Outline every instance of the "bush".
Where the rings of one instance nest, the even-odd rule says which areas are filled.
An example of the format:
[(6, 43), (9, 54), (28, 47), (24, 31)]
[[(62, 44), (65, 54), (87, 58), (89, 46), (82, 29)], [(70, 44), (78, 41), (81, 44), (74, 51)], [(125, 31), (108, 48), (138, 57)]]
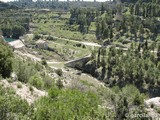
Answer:
[(41, 36), (37, 34), (35, 34), (33, 38), (33, 40), (37, 40), (41, 38)]
[(136, 94), (136, 95), (133, 101), (134, 105), (139, 105), (143, 104), (144, 100), (143, 101), (143, 96), (142, 98), (140, 94)]
[(65, 90), (63, 91), (58, 89), (54, 89), (52, 88), (49, 92), (49, 97), (43, 97), (36, 102), (35, 107), (38, 109), (33, 113), (35, 118), (35, 119), (40, 120), (46, 119), (53, 120), (55, 119), (60, 120), (73, 120), (77, 115), (77, 119), (80, 120), (87, 120), (88, 117), (93, 117), (92, 114), (94, 109), (95, 116), (98, 120), (98, 118), (97, 114), (99, 101), (98, 96), (97, 96), (93, 93), (89, 92), (85, 93), (83, 93), (77, 90)]
[(48, 35), (47, 40), (53, 40), (55, 39), (51, 36), (49, 36)]
[(43, 80), (44, 82), (44, 87), (48, 89), (54, 86), (55, 84), (54, 78), (53, 80), (52, 78), (48, 76), (44, 76)]
[(157, 113), (159, 113), (160, 115), (160, 108), (157, 108)]
[(49, 89), (48, 93), (50, 98), (54, 99), (55, 98), (59, 95), (60, 91), (61, 90), (54, 88), (50, 88), (52, 89)]
[(17, 86), (17, 88), (22, 88), (22, 84), (18, 83)]
[(63, 88), (64, 87), (63, 84), (62, 80), (59, 79), (57, 82), (57, 84), (56, 84), (59, 89)]
[(33, 88), (30, 84), (29, 89), (32, 93), (33, 92)]
[(35, 73), (36, 75), (36, 72), (35, 65), (32, 63), (25, 61), (25, 62), (20, 60), (14, 59), (15, 63), (14, 61), (13, 67), (15, 72), (17, 76), (19, 81), (27, 83), (31, 75), (32, 77)]
[(42, 59), (41, 63), (43, 64), (41, 65), (47, 66), (47, 61), (44, 59)]
[(82, 48), (86, 48), (85, 44), (84, 46), (83, 44)]
[(79, 43), (78, 44), (77, 42), (76, 47), (81, 47), (83, 45)]
[(0, 120), (11, 120), (15, 119), (26, 118), (27, 114), (29, 113), (29, 109), (30, 109), (28, 104), (27, 101), (23, 100), (19, 97), (15, 96), (12, 92), (11, 93), (9, 89), (5, 89), (1, 87), (3, 86), (0, 86), (0, 95), (1, 93), (0, 98)]
[(30, 77), (29, 82), (29, 83), (39, 89), (40, 89), (44, 86), (44, 82), (43, 81), (38, 74), (34, 74), (36, 75)]
[(5, 77), (10, 77), (11, 72), (13, 71), (12, 64), (13, 62), (12, 61), (13, 53), (12, 52), (6, 44), (4, 44), (0, 39), (0, 75), (2, 75), (2, 77), (7, 78)]
[(143, 104), (145, 96), (143, 95), (145, 94), (141, 94), (139, 90), (133, 85), (126, 85), (122, 90), (123, 95), (126, 96), (130, 103), (133, 103), (135, 105), (139, 105)]
[(154, 104), (152, 102), (151, 107), (152, 108), (154, 108)]
[(37, 62), (35, 65), (35, 67), (37, 71), (41, 71), (43, 68), (43, 66), (39, 63)]
[(62, 76), (63, 72), (62, 69), (56, 69), (55, 71), (57, 75)]

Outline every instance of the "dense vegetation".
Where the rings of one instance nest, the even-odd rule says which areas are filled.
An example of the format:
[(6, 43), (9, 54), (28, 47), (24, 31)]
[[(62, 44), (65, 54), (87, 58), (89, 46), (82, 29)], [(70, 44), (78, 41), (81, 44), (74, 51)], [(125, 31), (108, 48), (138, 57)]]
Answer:
[[(29, 106), (27, 102), (19, 97), (16, 97), (15, 91), (13, 89), (9, 88), (4, 88), (4, 87), (0, 85), (0, 112), (0, 119), (6, 120), (11, 119), (27, 119), (29, 118), (37, 120), (52, 119), (58, 119), (56, 120), (65, 119), (73, 119), (75, 118), (80, 119), (80, 118), (84, 119), (89, 116), (94, 117), (90, 114), (93, 110), (98, 111), (98, 106), (100, 103), (98, 99), (97, 95), (91, 92), (86, 92), (82, 93), (78, 90), (73, 90), (67, 89), (69, 90), (61, 89), (64, 86), (59, 84), (60, 83), (55, 84), (55, 81), (50, 77), (46, 75), (45, 75), (42, 64), (38, 63), (33, 63), (28, 60), (26, 62), (25, 58), (23, 61), (15, 56), (13, 59), (13, 54), (8, 45), (2, 42), (1, 41), (0, 48), (0, 54), (1, 52), (0, 58), (1, 62), (0, 67), (0, 74), (1, 74), (3, 78), (8, 77), (10, 77), (10, 74), (13, 70), (17, 76), (18, 81), (20, 81), (23, 83), (27, 83), (39, 89), (44, 89), (49, 92), (49, 96), (43, 97), (36, 102), (36, 103), (31, 106)], [(46, 69), (49, 73), (49, 67), (48, 69), (46, 65)], [(10, 81), (11, 82), (13, 82), (12, 77)], [(31, 87), (30, 90), (34, 90)]]
[(5, 77), (3, 78), (10, 77), (10, 75), (12, 71), (12, 59), (13, 55), (10, 49), (7, 45), (7, 44), (4, 43), (0, 37), (0, 76)]
[(29, 16), (25, 16), (25, 18), (22, 14), (21, 16), (19, 12), (18, 14), (20, 15), (16, 15), (17, 17), (16, 19), (15, 17), (11, 15), (10, 17), (6, 17), (9, 15), (4, 12), (2, 12), (0, 18), (1, 16), (0, 23), (1, 23), (0, 30), (2, 31), (2, 35), (5, 37), (9, 38), (13, 38), (17, 39), (24, 34), (24, 33), (29, 31), (29, 23), (30, 21)]
[(18, 6), (20, 8), (24, 8), (22, 9), (28, 8), (32, 8), (45, 9), (43, 8), (58, 10), (62, 10), (66, 11), (73, 7), (75, 8), (78, 7), (76, 8), (87, 7), (98, 7), (102, 4), (98, 2), (97, 2), (93, 4), (94, 3), (88, 2), (80, 2), (76, 1), (78, 2), (72, 1), (68, 2), (64, 1), (66, 2), (62, 1), (58, 2), (59, 1), (37, 1), (33, 2), (29, 1), (19, 1), (17, 2), (10, 2), (11, 5)]
[[(84, 71), (88, 72), (102, 80), (111, 86), (118, 85), (122, 87), (123, 86), (129, 83), (131, 84), (135, 84), (137, 87), (141, 88), (146, 87), (146, 85), (149, 87), (153, 87), (159, 86), (159, 82), (160, 78), (159, 77), (160, 71), (159, 54), (154, 54), (154, 48), (150, 49), (153, 46), (147, 46), (147, 43), (143, 44), (143, 48), (141, 44), (140, 44), (138, 48), (134, 46), (138, 46), (137, 45), (132, 43), (132, 48), (125, 52), (120, 49), (116, 49), (113, 47), (109, 49), (110, 50), (106, 52), (105, 48), (100, 48), (97, 57), (95, 56), (92, 61), (86, 64), (84, 68)], [(159, 44), (155, 49), (157, 48), (159, 52)], [(88, 67), (92, 65), (91, 69)]]
[(0, 119), (6, 120), (11, 119), (27, 119), (28, 115), (32, 113), (31, 112), (30, 110), (31, 110), (27, 102), (27, 101), (21, 99), (20, 97), (16, 96), (15, 91), (13, 89), (9, 88), (3, 88), (2, 84), (1, 86), (0, 84)]
[(9, 3), (5, 3), (1, 1), (0, 2), (0, 10), (4, 11), (2, 10), (13, 9), (18, 9), (18, 7), (13, 5), (7, 4)]
[(78, 24), (79, 26), (79, 31), (83, 33), (88, 33), (88, 29), (93, 21), (95, 21), (96, 27), (96, 29), (95, 34), (98, 40), (103, 40), (108, 39), (111, 41), (116, 41), (116, 39), (121, 39), (121, 37), (126, 36), (127, 39), (137, 41), (137, 40), (144, 41), (144, 39), (152, 38), (150, 39), (155, 40), (156, 40), (159, 32), (160, 27), (160, 23), (156, 17), (160, 16), (160, 8), (158, 2), (158, 1), (143, 2), (140, 0), (135, 4), (127, 4), (128, 8), (122, 4), (117, 4), (115, 9), (108, 6), (104, 4), (103, 3), (99, 9), (99, 10), (94, 9), (90, 10), (90, 9), (87, 10), (82, 8), (80, 9), (75, 9), (71, 10), (71, 14), (69, 23), (72, 24)]
[[(108, 6), (104, 6), (104, 4), (102, 4), (99, 10), (94, 9), (86, 11), (84, 8), (80, 9), (75, 9), (71, 10), (70, 24), (75, 24), (79, 25), (79, 30), (85, 34), (87, 34), (88, 31), (84, 29), (91, 27), (91, 22), (95, 22), (96, 29), (95, 31), (95, 35), (99, 43), (103, 43), (104, 47), (99, 48), (99, 50), (93, 51), (92, 56), (92, 60), (90, 61), (81, 68), (85, 72), (90, 73), (95, 77), (103, 81), (108, 85), (112, 87), (116, 85), (122, 87), (129, 83), (136, 85), (139, 89), (143, 89), (158, 88), (159, 90), (159, 77), (160, 71), (159, 64), (160, 66), (159, 59), (159, 52), (160, 44), (159, 46), (160, 36), (160, 25), (159, 18), (160, 14), (159, 9), (160, 11), (159, 1), (154, 0), (150, 1), (150, 0), (146, 1), (138, 0), (134, 5), (131, 0), (124, 4), (117, 2), (116, 8)], [(108, 45), (113, 46), (108, 49)]]
[[(0, 85), (0, 119), (6, 120), (10, 119), (53, 120), (92, 120), (129, 120), (134, 119), (128, 115), (139, 114), (147, 114), (143, 101), (149, 97), (160, 95), (160, 23), (159, 19), (160, 15), (160, 9), (159, 0), (122, 0), (122, 2), (113, 0), (113, 2), (104, 3), (72, 2), (39, 1), (35, 2), (12, 2), (9, 4), (17, 5), (22, 8), (51, 8), (52, 10), (41, 9), (29, 10), (25, 9), (13, 10), (5, 10), (0, 13), (0, 24), (0, 33), (5, 37), (17, 39), (26, 33), (34, 33), (32, 37), (23, 36), (27, 47), (19, 51), (24, 53), (28, 50), (30, 54), (41, 56), (41, 61), (34, 62), (30, 59), (22, 56), (13, 52), (9, 46), (1, 40), (0, 43), (0, 78), (9, 83), (17, 82), (22, 83), (17, 85), (17, 89), (21, 89), (22, 85), (29, 85), (29, 92), (34, 93), (33, 87), (39, 90), (44, 91), (49, 94), (40, 98), (32, 104), (28, 104), (28, 102), (15, 95), (16, 91), (3, 85)], [(76, 67), (85, 73), (89, 73), (103, 83), (98, 82), (94, 84), (90, 83), (86, 80), (80, 80), (81, 73), (76, 73), (79, 78), (74, 78), (75, 72), (64, 76), (70, 72), (65, 66), (64, 69), (53, 69), (49, 66), (48, 61), (56, 57), (58, 67), (60, 59), (67, 60), (91, 54), (91, 59), (82, 66), (76, 64)], [(48, 41), (49, 48), (44, 50), (36, 47), (36, 41), (40, 39)], [(95, 41), (104, 45), (101, 47), (85, 46), (78, 41)], [(74, 85), (66, 86), (63, 84), (72, 80), (65, 81), (64, 79), (68, 79), (68, 75), (70, 79), (76, 79)], [(136, 117), (137, 120), (146, 120), (151, 118)], [(150, 91), (156, 92), (159, 94), (150, 93)], [(68, 72), (63, 73), (65, 69)], [(97, 83), (101, 84), (96, 86)]]
[(94, 114), (95, 113), (91, 113), (94, 111), (98, 112), (98, 106), (99, 102), (97, 96), (94, 94), (90, 92), (84, 93), (82, 93), (78, 90), (63, 90), (53, 89), (53, 88), (49, 90), (49, 97), (45, 97), (40, 99), (36, 104), (37, 109), (34, 114), (35, 114), (35, 119), (40, 120), (47, 119), (49, 120), (54, 119), (58, 120), (63, 119), (67, 120), (70, 119), (80, 119), (93, 118)]

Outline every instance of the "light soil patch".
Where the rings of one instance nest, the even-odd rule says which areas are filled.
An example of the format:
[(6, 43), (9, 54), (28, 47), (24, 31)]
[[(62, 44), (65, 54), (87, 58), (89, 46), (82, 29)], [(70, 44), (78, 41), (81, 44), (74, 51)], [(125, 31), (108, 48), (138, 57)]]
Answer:
[(17, 41), (9, 42), (9, 44), (14, 48), (21, 48), (25, 46), (22, 42), (21, 40), (15, 40)]
[[(21, 98), (26, 100), (29, 104), (30, 105), (33, 103), (39, 98), (43, 96), (47, 96), (47, 92), (40, 90), (36, 89), (38, 88), (32, 87), (32, 90), (30, 90), (30, 86), (28, 85), (17, 81), (10, 83), (6, 80), (1, 80), (0, 83), (1, 84), (5, 87), (13, 88), (15, 90), (16, 94), (20, 96)], [(18, 85), (20, 85), (22, 86), (18, 88)]]
[(34, 61), (41, 61), (41, 58), (39, 58), (31, 54), (27, 53), (23, 53), (17, 50), (16, 50), (13, 52), (21, 56), (23, 56), (29, 58)]
[(101, 47), (102, 46), (97, 43), (91, 42), (86, 42), (78, 41), (70, 39), (60, 37), (54, 36), (53, 35), (54, 38), (63, 40), (75, 43), (78, 43), (83, 44), (87, 46), (97, 47)]

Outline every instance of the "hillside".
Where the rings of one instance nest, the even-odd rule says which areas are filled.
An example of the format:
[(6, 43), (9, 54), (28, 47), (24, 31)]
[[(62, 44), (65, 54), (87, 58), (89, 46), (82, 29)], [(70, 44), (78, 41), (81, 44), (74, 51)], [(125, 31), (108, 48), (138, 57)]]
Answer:
[(13, 9), (18, 9), (18, 7), (13, 5), (8, 4), (10, 3), (5, 3), (1, 1), (0, 2), (0, 10)]
[[(135, 1), (129, 0), (120, 2), (86, 2), (78, 1), (74, 2), (44, 1), (38, 1), (34, 2), (28, 1), (19, 1), (7, 3), (2, 5), (4, 9), (0, 11), (0, 102), (0, 120), (8, 120), (12, 119), (23, 120), (150, 120), (159, 119), (160, 113), (160, 5), (158, 0), (141, 0)], [(16, 5), (22, 9), (10, 9), (11, 5)]]

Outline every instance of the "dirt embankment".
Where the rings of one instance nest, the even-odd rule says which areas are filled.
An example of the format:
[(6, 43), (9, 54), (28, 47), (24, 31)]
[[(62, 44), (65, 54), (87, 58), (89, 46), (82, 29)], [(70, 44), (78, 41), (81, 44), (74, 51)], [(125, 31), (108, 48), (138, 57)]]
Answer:
[(17, 81), (11, 83), (6, 80), (1, 80), (0, 83), (2, 85), (6, 88), (13, 88), (14, 92), (15, 90), (16, 95), (20, 96), (21, 98), (26, 100), (29, 104), (30, 105), (33, 103), (39, 98), (43, 96), (46, 96), (47, 94), (47, 92), (40, 90), (39, 90), (36, 88), (32, 86), (32, 87), (27, 84), (22, 83)]

